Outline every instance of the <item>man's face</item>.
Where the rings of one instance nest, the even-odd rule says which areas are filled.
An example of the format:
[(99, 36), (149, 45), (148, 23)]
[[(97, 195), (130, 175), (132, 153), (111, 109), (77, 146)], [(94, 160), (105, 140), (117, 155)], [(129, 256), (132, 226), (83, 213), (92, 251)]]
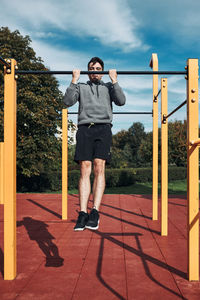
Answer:
[[(91, 62), (89, 65), (88, 71), (102, 71), (102, 67), (98, 62), (94, 63)], [(100, 81), (103, 76), (104, 75), (98, 74), (90, 74), (92, 75), (88, 75), (90, 80), (90, 81), (95, 82), (96, 82)]]

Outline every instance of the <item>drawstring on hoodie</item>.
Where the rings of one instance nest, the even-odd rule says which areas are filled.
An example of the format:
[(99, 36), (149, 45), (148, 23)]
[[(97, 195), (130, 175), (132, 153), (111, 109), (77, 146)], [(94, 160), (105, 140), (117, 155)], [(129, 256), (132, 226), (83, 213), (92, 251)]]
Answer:
[(99, 92), (98, 88), (99, 84), (97, 84), (96, 86), (97, 94), (98, 99), (99, 97)]
[[(101, 84), (99, 81), (97, 84), (96, 82), (96, 88), (97, 96), (99, 99), (99, 88), (97, 87)], [(93, 87), (92, 82), (89, 82), (90, 88), (93, 95), (94, 95)]]

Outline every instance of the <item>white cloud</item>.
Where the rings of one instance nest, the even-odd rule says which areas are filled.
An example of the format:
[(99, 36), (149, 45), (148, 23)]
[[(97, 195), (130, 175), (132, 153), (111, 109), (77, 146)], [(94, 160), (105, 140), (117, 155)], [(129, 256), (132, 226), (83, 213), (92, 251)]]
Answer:
[[(86, 70), (87, 68), (87, 64), (89, 60), (92, 57), (88, 54), (83, 52), (78, 51), (73, 51), (66, 49), (62, 50), (55, 47), (51, 47), (46, 43), (42, 42), (38, 40), (33, 40), (32, 45), (37, 56), (40, 56), (44, 61), (45, 66), (49, 67), (52, 71), (58, 70), (63, 71), (70, 71), (76, 68), (78, 68), (82, 70)], [(56, 75), (56, 77), (60, 84), (60, 90), (64, 93), (67, 87), (71, 81), (71, 75)], [(81, 76), (80, 77), (80, 81), (85, 81), (89, 78), (83, 75)]]
[(51, 47), (46, 43), (42, 42), (38, 40), (34, 40), (32, 43), (32, 47), (33, 47), (35, 51), (37, 56), (42, 56), (40, 57), (45, 58), (45, 62), (44, 60), (45, 65), (51, 68), (51, 70), (71, 70), (75, 68), (86, 69), (86, 65), (90, 56), (80, 51), (74, 51), (76, 50), (71, 51), (65, 48), (66, 49), (60, 49), (56, 47)]
[(130, 92), (135, 92), (133, 93), (143, 90), (143, 91), (145, 90), (152, 89), (152, 76), (148, 77), (140, 76), (141, 77), (133, 76), (120, 76), (119, 74), (118, 79), (122, 87)]
[(187, 82), (184, 78), (184, 77), (177, 76), (173, 76), (168, 79), (168, 90), (173, 93), (177, 94), (182, 95), (185, 97), (186, 97), (186, 88)]
[(120, 48), (126, 51), (132, 49), (139, 47), (144, 49), (146, 47), (136, 33), (137, 28), (139, 25), (135, 17), (133, 16), (128, 4), (127, 0), (100, 0), (102, 1), (87, 0), (83, 1), (79, 0), (61, 0), (56, 2), (53, 0), (28, 0), (20, 0), (16, 1), (10, 0), (3, 0), (1, 4), (1, 12), (0, 14), (2, 26), (8, 24), (8, 19), (11, 20), (12, 25), (21, 30), (22, 29), (26, 28), (27, 31), (35, 28), (35, 36), (42, 36), (44, 31), (51, 35), (51, 30), (61, 30), (65, 32), (81, 38), (86, 37), (93, 37), (100, 41), (103, 45), (108, 45)]

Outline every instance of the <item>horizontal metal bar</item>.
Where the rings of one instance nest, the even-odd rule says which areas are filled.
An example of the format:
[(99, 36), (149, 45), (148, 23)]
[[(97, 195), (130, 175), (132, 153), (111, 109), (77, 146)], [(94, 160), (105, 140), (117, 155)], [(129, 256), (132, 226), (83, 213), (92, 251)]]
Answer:
[[(113, 114), (151, 114), (151, 115), (154, 113), (150, 112), (113, 112)], [(78, 114), (78, 112), (68, 112), (68, 114)]]
[(10, 64), (0, 56), (0, 63), (1, 63), (7, 67), (8, 69), (10, 66)]
[(187, 100), (186, 100), (181, 104), (169, 114), (167, 116), (163, 116), (163, 121), (164, 121), (168, 118), (183, 106), (187, 103)]
[(200, 139), (195, 140), (197, 141), (192, 141), (191, 140), (190, 145), (196, 145), (200, 146)]
[[(117, 74), (120, 75), (156, 75), (154, 74), (161, 75), (187, 75), (187, 71), (117, 71)], [(39, 75), (46, 75), (50, 74), (59, 75), (72, 75), (72, 71), (52, 71), (46, 70), (48, 71), (32, 70), (17, 70), (16, 69), (15, 74), (20, 74), (24, 75), (28, 74)], [(102, 74), (104, 75), (109, 74), (109, 71), (82, 71), (79, 73), (83, 75), (98, 74)]]

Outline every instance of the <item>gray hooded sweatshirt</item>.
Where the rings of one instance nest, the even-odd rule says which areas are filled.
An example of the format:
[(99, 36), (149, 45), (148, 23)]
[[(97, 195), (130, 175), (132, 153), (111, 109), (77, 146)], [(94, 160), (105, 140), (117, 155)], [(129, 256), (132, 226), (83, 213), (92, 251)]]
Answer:
[(88, 80), (87, 83), (79, 83), (75, 84), (71, 83), (67, 89), (63, 100), (66, 106), (69, 107), (73, 105), (79, 100), (78, 121), (78, 125), (92, 123), (112, 123), (112, 102), (119, 106), (124, 105), (126, 100), (125, 96), (121, 88), (118, 83), (112, 84), (111, 82), (105, 83), (101, 81), (97, 83), (94, 83)]

